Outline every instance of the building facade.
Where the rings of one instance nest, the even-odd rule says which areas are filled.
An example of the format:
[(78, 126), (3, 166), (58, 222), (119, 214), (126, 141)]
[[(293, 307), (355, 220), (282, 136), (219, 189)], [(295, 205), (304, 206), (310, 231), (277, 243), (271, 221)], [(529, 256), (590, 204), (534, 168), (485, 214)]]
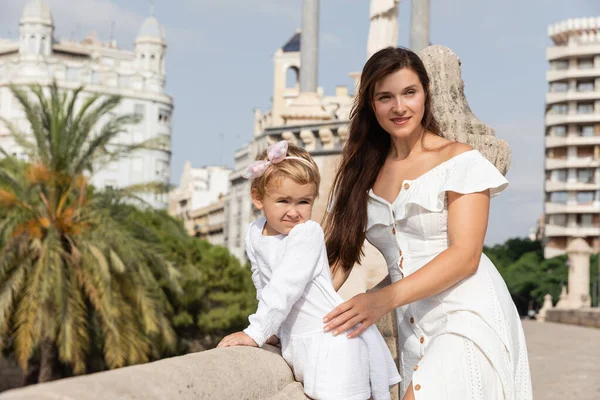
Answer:
[(555, 45), (547, 49), (547, 58), (550, 66), (547, 76), (549, 91), (546, 96), (545, 139), (545, 162), (544, 249), (545, 257), (552, 257), (563, 254), (573, 239), (582, 238), (597, 252), (600, 247), (600, 43), (600, 18), (590, 18), (570, 19), (550, 26), (547, 32)]
[(232, 170), (219, 166), (211, 166), (199, 168), (193, 168), (188, 160), (184, 166), (179, 186), (174, 189), (169, 193), (168, 210), (169, 214), (183, 220), (186, 229), (190, 235), (195, 235), (198, 229), (193, 227), (199, 223), (193, 221), (192, 213), (197, 214), (199, 210), (204, 209), (214, 203), (220, 203), (222, 197), (228, 193), (229, 183), (229, 176)]
[(192, 227), (189, 233), (214, 245), (225, 246), (225, 238), (224, 234), (225, 222), (225, 196), (220, 196), (218, 200), (205, 207), (191, 211), (190, 216)]
[[(166, 43), (164, 31), (155, 16), (148, 17), (141, 26), (132, 50), (119, 49), (114, 41), (105, 43), (90, 35), (80, 42), (57, 40), (54, 36), (54, 24), (50, 10), (45, 0), (31, 0), (24, 8), (19, 24), (19, 36), (17, 40), (0, 39), (0, 115), (10, 120), (23, 132), (28, 132), (30, 128), (22, 109), (8, 88), (8, 84), (25, 85), (36, 83), (46, 86), (55, 79), (61, 88), (72, 89), (84, 86), (80, 100), (97, 94), (122, 96), (123, 100), (118, 108), (113, 111), (114, 116), (135, 113), (141, 115), (143, 121), (126, 129), (112, 145), (127, 145), (157, 138), (161, 144), (160, 148), (151, 150), (140, 150), (97, 171), (92, 178), (92, 183), (98, 187), (122, 187), (153, 182), (168, 184), (170, 180), (171, 146), (171, 123), (173, 108), (173, 99), (165, 93), (166, 73), (165, 69)], [(20, 157), (25, 157), (23, 150), (13, 141), (4, 125), (0, 123), (0, 146), (10, 154)], [(167, 208), (167, 194), (143, 194), (143, 198), (156, 208)]]
[(321, 88), (317, 88), (318, 107), (305, 112), (296, 113), (295, 103), (300, 97), (299, 73), (301, 66), (300, 38), (301, 34), (299, 30), (275, 53), (273, 61), (274, 65), (274, 84), (272, 108), (263, 113), (255, 108), (255, 116), (253, 140), (235, 153), (235, 169), (230, 177), (230, 191), (225, 204), (226, 227), (225, 231), (226, 245), (232, 254), (243, 261), (247, 261), (245, 250), (245, 236), (248, 224), (261, 215), (260, 211), (254, 208), (250, 196), (250, 182), (242, 177), (243, 169), (255, 160), (256, 156), (271, 144), (281, 140), (287, 140), (306, 149), (316, 161), (322, 175), (321, 196), (315, 204), (313, 219), (319, 222), (323, 215), (328, 193), (347, 132), (348, 117), (353, 99), (349, 94), (347, 87), (337, 87), (334, 95), (325, 96)]

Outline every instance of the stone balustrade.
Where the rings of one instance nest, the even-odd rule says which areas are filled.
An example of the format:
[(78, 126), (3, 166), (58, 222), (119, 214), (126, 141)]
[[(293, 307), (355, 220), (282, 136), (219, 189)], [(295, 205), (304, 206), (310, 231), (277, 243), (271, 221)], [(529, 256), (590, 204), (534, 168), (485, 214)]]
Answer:
[(600, 328), (600, 308), (567, 309), (556, 309), (556, 308), (545, 311), (545, 322), (552, 322), (591, 327)]
[(267, 345), (265, 349), (238, 347), (210, 350), (119, 369), (80, 377), (70, 378), (9, 391), (0, 394), (0, 400), (131, 400), (135, 399), (152, 400), (222, 400), (229, 399), (302, 400), (307, 399), (300, 384), (294, 381), (293, 375), (287, 364), (278, 354), (278, 349)]
[[(247, 347), (234, 347), (222, 349), (215, 349), (161, 360), (146, 364), (133, 366), (79, 377), (70, 378), (8, 391), (0, 394), (0, 400), (172, 400), (226, 400), (233, 399), (256, 400), (302, 400), (309, 399), (304, 394), (302, 385), (294, 380), (293, 373), (280, 354), (280, 349), (266, 344), (263, 349)], [(397, 359), (394, 313), (390, 313), (379, 322), (378, 326), (395, 359)], [(397, 387), (391, 389), (392, 400), (398, 400)]]
[(261, 136), (256, 138), (257, 141), (265, 140), (269, 144), (282, 140), (286, 140), (299, 146), (309, 151), (312, 156), (337, 154), (341, 153), (344, 144), (347, 140), (348, 136), (348, 121), (342, 120), (330, 121), (332, 122), (306, 124), (295, 126), (286, 126), (267, 128)]

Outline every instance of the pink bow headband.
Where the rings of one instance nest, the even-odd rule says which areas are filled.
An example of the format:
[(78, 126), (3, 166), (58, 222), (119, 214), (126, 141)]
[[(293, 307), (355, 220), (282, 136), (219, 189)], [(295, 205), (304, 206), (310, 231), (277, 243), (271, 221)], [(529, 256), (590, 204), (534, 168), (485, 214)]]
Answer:
[(271, 145), (267, 149), (267, 160), (259, 160), (254, 162), (247, 166), (242, 176), (247, 179), (254, 179), (263, 175), (271, 164), (277, 164), (285, 160), (293, 159), (303, 162), (313, 168), (315, 167), (307, 160), (303, 158), (292, 156), (287, 156), (288, 142), (284, 140)]

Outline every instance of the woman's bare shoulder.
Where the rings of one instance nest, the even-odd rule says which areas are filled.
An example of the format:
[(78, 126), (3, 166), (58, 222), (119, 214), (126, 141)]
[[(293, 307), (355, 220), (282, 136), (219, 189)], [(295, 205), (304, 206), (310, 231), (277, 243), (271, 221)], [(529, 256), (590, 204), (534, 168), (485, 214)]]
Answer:
[(462, 153), (467, 152), (473, 150), (473, 147), (467, 144), (458, 142), (452, 141), (443, 137), (439, 136), (430, 135), (428, 142), (426, 146), (431, 149), (439, 149), (439, 151), (433, 152), (435, 157), (439, 163), (444, 162)]

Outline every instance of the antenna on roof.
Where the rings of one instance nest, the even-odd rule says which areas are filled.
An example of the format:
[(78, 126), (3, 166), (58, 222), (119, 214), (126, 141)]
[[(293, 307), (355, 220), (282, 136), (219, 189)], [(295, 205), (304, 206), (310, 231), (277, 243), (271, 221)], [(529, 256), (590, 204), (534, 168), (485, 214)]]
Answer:
[(112, 47), (116, 47), (116, 43), (114, 35), (115, 35), (115, 20), (112, 20), (111, 23), (109, 41), (109, 46)]
[(111, 43), (114, 39), (115, 21), (113, 20), (111, 21), (110, 34), (109, 39)]

